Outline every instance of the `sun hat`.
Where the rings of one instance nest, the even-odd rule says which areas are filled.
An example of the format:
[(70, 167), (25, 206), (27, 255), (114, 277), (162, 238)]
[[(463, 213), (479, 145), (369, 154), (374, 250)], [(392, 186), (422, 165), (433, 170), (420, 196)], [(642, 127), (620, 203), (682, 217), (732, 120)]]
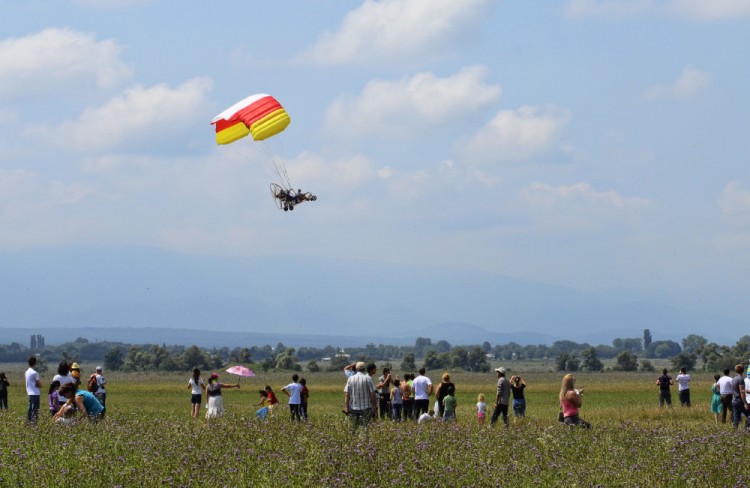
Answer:
[(506, 373), (506, 369), (504, 367), (500, 367), (495, 369), (495, 372), (499, 373), (504, 374)]
[(71, 364), (70, 369), (72, 370), (76, 370), (80, 369), (78, 363), (75, 363), (75, 362)]
[(101, 371), (103, 370), (102, 366), (98, 366), (94, 369), (97, 371)]

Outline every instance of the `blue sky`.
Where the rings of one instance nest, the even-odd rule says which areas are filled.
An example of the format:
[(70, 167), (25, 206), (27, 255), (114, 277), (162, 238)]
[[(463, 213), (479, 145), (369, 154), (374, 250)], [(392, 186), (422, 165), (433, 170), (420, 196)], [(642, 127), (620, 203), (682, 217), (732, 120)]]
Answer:
[[(702, 306), (737, 314), (750, 311), (746, 303), (750, 270), (750, 0), (513, 1), (437, 0), (218, 2), (173, 2), (149, 0), (1, 1), (0, 28), (0, 250), (63, 245), (144, 245), (203, 255), (300, 255), (474, 269), (580, 289), (631, 288), (701, 301)], [(246, 139), (225, 148), (215, 146), (212, 117), (252, 93), (270, 93), (280, 100), (293, 119), (289, 129), (260, 148)], [(276, 179), (264, 150), (283, 160), (293, 184), (319, 196), (287, 214), (274, 207), (267, 186)]]

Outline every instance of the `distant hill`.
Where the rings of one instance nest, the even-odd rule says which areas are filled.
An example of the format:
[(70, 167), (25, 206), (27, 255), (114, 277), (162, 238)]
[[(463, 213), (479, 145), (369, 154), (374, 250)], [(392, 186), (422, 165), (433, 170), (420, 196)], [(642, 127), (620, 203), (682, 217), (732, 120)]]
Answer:
[[(69, 247), (0, 252), (0, 328), (46, 330), (49, 342), (53, 329), (77, 337), (79, 329), (140, 330), (144, 338), (126, 342), (198, 342), (232, 333), (250, 334), (262, 343), (277, 343), (277, 337), (307, 337), (311, 346), (322, 337), (378, 343), (411, 343), (420, 336), (446, 340), (452, 344), (517, 342), (521, 344), (550, 343), (558, 338), (608, 344), (614, 337), (640, 337), (644, 328), (649, 328), (656, 339), (678, 340), (693, 332), (722, 343), (733, 343), (748, 330), (746, 321), (711, 313), (663, 296), (625, 290), (586, 293), (567, 288), (474, 271), (400, 265), (376, 262), (278, 256), (246, 257), (193, 256), (151, 248), (131, 247)], [(182, 331), (163, 333), (162, 328)], [(10, 332), (2, 331), (3, 343)], [(150, 340), (151, 335), (165, 340)]]

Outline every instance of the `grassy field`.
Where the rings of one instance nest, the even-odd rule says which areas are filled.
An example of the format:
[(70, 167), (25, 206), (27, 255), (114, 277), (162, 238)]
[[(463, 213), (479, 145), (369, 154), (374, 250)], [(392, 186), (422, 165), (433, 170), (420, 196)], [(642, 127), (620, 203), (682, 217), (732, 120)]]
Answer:
[[(473, 411), (478, 393), (483, 392), (492, 404), (496, 380), (493, 374), (454, 373), (452, 378), (457, 387), (458, 422), (454, 424), (374, 423), (369, 429), (352, 434), (342, 410), (344, 377), (339, 373), (304, 373), (310, 389), (310, 422), (298, 424), (290, 422), (283, 407), (268, 422), (257, 421), (252, 404), (259, 400), (258, 389), (268, 383), (277, 391), (290, 380), (291, 373), (273, 373), (242, 381), (242, 389), (224, 391), (226, 416), (212, 421), (190, 418), (190, 393), (185, 387), (190, 374), (108, 374), (107, 419), (97, 424), (51, 425), (46, 410), (35, 428), (25, 424), (26, 398), (20, 365), (4, 365), (11, 381), (10, 411), (0, 413), (0, 486), (59, 486), (67, 481), (76, 486), (257, 486), (262, 484), (289, 486), (748, 486), (747, 469), (742, 469), (750, 444), (750, 433), (732, 430), (731, 424), (717, 425), (709, 409), (711, 376), (695, 373), (691, 385), (693, 408), (680, 408), (675, 387), (673, 393), (674, 409), (658, 409), (657, 373), (578, 373), (578, 384), (586, 388), (582, 417), (593, 424), (592, 431), (564, 428), (557, 421), (560, 374), (542, 370), (524, 375), (527, 381), (527, 419), (511, 428), (478, 426)], [(236, 377), (223, 373), (222, 381), (234, 382)], [(440, 371), (427, 374), (436, 382)], [(49, 382), (51, 371), (43, 376)]]

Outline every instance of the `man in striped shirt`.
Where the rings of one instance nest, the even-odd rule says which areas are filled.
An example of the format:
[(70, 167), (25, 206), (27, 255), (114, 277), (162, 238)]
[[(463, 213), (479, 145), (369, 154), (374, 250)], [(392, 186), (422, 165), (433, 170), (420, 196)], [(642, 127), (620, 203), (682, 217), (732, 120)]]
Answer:
[(356, 365), (356, 374), (348, 378), (345, 388), (345, 404), (347, 409), (347, 413), (352, 423), (352, 430), (355, 431), (360, 426), (365, 427), (369, 422), (373, 412), (373, 409), (377, 408), (375, 384), (370, 374), (366, 374), (366, 369), (374, 374), (376, 367), (373, 363), (367, 369), (364, 362), (358, 362)]

